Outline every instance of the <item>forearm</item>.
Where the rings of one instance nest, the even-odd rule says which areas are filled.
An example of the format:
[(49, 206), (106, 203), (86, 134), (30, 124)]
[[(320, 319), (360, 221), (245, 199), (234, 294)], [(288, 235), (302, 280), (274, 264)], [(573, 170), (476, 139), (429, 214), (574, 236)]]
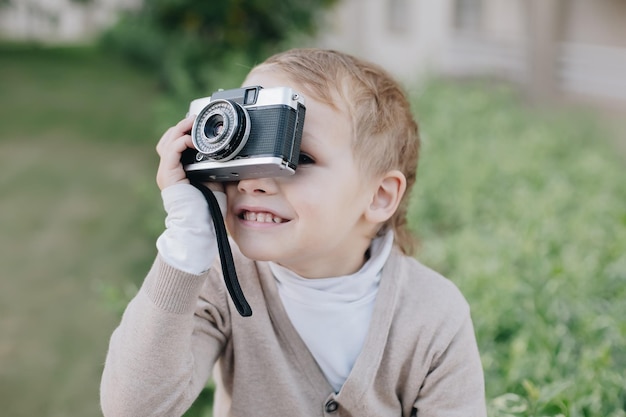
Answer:
[[(189, 184), (177, 184), (167, 188), (161, 192), (165, 209), (168, 214), (165, 221), (166, 228), (157, 241), (157, 248), (163, 259), (170, 265), (188, 273), (199, 274), (207, 271), (217, 255), (218, 249), (213, 222), (208, 209), (208, 204), (199, 190)], [(214, 192), (224, 216), (226, 202), (226, 197), (224, 193)]]
[[(210, 303), (199, 294), (209, 275), (207, 271), (217, 256), (217, 245), (206, 202), (198, 190), (187, 184), (178, 184), (163, 190), (162, 195), (167, 214), (166, 229), (156, 242), (160, 253), (137, 295), (128, 306), (118, 327), (112, 335), (102, 380), (101, 395), (102, 407), (106, 416), (170, 416), (183, 415), (205, 384), (223, 340), (222, 330), (207, 312), (216, 310), (203, 308)], [(219, 288), (209, 294), (218, 305), (221, 296)]]
[(102, 378), (101, 391), (102, 408), (105, 416), (177, 416), (183, 414), (205, 385), (224, 338), (223, 334), (208, 320), (199, 318), (194, 312), (199, 308), (199, 294), (206, 277), (183, 273), (157, 259), (142, 288), (126, 309), (120, 325), (112, 335)]

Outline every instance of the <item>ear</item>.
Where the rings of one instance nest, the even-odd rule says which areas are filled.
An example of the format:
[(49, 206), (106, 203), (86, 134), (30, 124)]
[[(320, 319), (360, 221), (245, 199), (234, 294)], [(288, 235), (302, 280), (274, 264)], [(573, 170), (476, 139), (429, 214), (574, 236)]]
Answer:
[(406, 179), (403, 173), (397, 170), (393, 170), (388, 172), (378, 180), (376, 189), (373, 195), (371, 203), (365, 213), (367, 221), (377, 224), (383, 223), (393, 216), (406, 190)]

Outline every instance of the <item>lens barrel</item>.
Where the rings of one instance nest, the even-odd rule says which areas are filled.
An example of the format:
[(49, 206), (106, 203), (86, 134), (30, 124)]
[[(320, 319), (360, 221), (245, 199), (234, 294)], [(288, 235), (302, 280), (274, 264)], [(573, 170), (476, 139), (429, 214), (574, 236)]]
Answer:
[(192, 129), (192, 141), (197, 150), (210, 159), (224, 161), (234, 158), (244, 146), (249, 136), (250, 126), (250, 121), (248, 113), (244, 108), (234, 101), (223, 99), (212, 101), (202, 109), (197, 116)]

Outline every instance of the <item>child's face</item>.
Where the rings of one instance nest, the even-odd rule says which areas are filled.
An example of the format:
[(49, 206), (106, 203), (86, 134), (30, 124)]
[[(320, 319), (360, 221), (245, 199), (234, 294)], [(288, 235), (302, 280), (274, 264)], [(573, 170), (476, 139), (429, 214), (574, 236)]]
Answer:
[(361, 267), (374, 230), (374, 225), (363, 216), (364, 212), (370, 203), (377, 187), (375, 181), (359, 171), (351, 147), (352, 128), (349, 116), (308, 96), (303, 90), (283, 76), (274, 72), (262, 71), (250, 75), (244, 85), (259, 85), (266, 87), (290, 86), (305, 96), (306, 112), (301, 149), (302, 155), (296, 172), (293, 176), (244, 180), (227, 184), (228, 210), (226, 222), (230, 233), (244, 254), (251, 259), (273, 261), (305, 277), (316, 278), (342, 275), (355, 272)]

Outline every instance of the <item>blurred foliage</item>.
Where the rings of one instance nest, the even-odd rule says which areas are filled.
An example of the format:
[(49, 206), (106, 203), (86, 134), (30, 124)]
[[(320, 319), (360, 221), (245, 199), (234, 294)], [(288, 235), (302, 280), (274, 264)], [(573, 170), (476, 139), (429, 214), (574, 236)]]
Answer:
[(236, 86), (218, 84), (227, 73), (231, 76), (230, 80), (242, 80), (251, 67), (269, 55), (284, 48), (287, 41), (294, 36), (314, 33), (320, 11), (337, 0), (254, 0), (250, 1), (232, 0), (199, 2), (194, 0), (145, 0), (141, 9), (127, 13), (115, 27), (103, 36), (102, 43), (110, 50), (116, 51), (132, 61), (156, 71), (166, 91), (185, 100), (208, 94), (218, 88), (231, 88)]
[(491, 417), (520, 416), (585, 416), (626, 417), (626, 221), (625, 155), (609, 143), (609, 132), (592, 114), (577, 110), (528, 109), (510, 88), (496, 86), (493, 82), (454, 84), (434, 81), (414, 97), (424, 142), (410, 221), (423, 242), (419, 258), (458, 284), (470, 302), (484, 366)]

